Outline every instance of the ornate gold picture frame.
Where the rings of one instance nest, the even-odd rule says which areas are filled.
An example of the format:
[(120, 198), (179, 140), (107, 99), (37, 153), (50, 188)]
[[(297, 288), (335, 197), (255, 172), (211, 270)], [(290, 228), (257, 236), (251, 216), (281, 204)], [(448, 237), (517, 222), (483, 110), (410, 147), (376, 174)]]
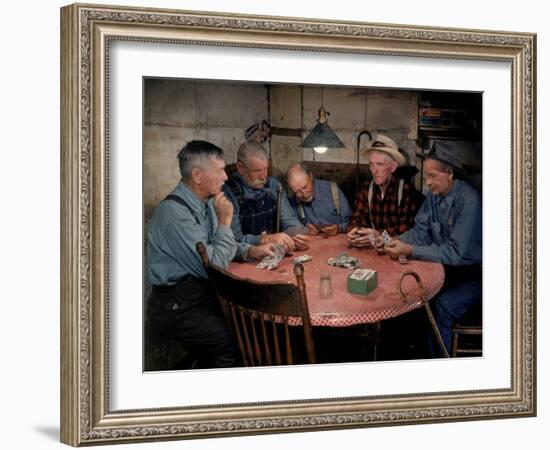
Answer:
[[(75, 4), (61, 9), (61, 238), (61, 441), (73, 446), (169, 439), (189, 439), (220, 436), (321, 430), (342, 428), (533, 416), (536, 412), (535, 292), (536, 288), (536, 197), (535, 136), (536, 38), (534, 34), (329, 21)], [(452, 60), (505, 62), (511, 66), (511, 118), (511, 146), (507, 154), (511, 159), (511, 225), (511, 298), (504, 304), (511, 307), (510, 387), (471, 391), (460, 390), (335, 398), (287, 399), (283, 401), (270, 401), (114, 410), (110, 402), (109, 343), (110, 334), (109, 309), (109, 186), (112, 181), (109, 169), (109, 88), (110, 46), (117, 41), (211, 46), (362, 55), (377, 55)]]

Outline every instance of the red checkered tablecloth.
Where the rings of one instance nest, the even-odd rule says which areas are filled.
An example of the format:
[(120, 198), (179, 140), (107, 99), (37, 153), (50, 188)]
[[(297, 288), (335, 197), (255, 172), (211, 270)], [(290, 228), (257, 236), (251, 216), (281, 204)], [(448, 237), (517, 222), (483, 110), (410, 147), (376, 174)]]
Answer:
[[(385, 255), (378, 255), (374, 249), (347, 249), (346, 234), (340, 234), (331, 238), (311, 237), (310, 249), (284, 258), (275, 270), (256, 269), (257, 262), (243, 263), (231, 263), (228, 270), (237, 276), (258, 281), (285, 282), (295, 283), (296, 279), (293, 270), (293, 258), (305, 254), (312, 256), (313, 260), (303, 264), (307, 296), (311, 319), (314, 326), (323, 326), (344, 327), (364, 323), (371, 323), (398, 316), (421, 306), (420, 297), (415, 280), (408, 276), (403, 283), (403, 290), (410, 301), (404, 302), (398, 294), (397, 282), (401, 273), (411, 270), (417, 273), (422, 281), (429, 299), (433, 298), (440, 290), (444, 281), (444, 272), (442, 264), (408, 260), (407, 264), (401, 264)], [(377, 270), (378, 287), (366, 296), (347, 293), (347, 277), (353, 270), (328, 265), (327, 260), (343, 252), (360, 259), (360, 267)], [(333, 295), (330, 299), (319, 299), (320, 273), (330, 273)]]

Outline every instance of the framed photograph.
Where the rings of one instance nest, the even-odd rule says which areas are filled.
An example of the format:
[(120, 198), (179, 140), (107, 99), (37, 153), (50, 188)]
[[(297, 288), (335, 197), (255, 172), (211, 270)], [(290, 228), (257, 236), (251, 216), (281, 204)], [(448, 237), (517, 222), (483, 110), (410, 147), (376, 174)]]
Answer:
[[(530, 416), (536, 415), (535, 289), (536, 283), (535, 134), (536, 36), (532, 34), (256, 16), (72, 4), (61, 9), (62, 110), (61, 131), (62, 215), (61, 441), (74, 446), (154, 440), (179, 439)], [(155, 207), (179, 180), (176, 153), (190, 139), (206, 139), (223, 148), (229, 163), (234, 162), (237, 145), (252, 133), (272, 135), (268, 145), (275, 175), (281, 175), (290, 162), (310, 161), (330, 164), (365, 161), (355, 140), (362, 129), (381, 130), (397, 138), (415, 165), (416, 148), (441, 138), (453, 140), (466, 129), (483, 151), (476, 160), (479, 186), (483, 185), (483, 354), (475, 358), (426, 359), (205, 370), (147, 370), (144, 354), (145, 242), (145, 224)], [(337, 156), (296, 147), (315, 124), (318, 103), (330, 109), (335, 105), (329, 120), (341, 134), (345, 149)], [(415, 123), (403, 123), (402, 105), (409, 105)], [(343, 103), (351, 113), (337, 117)], [(472, 97), (466, 104), (448, 99)]]

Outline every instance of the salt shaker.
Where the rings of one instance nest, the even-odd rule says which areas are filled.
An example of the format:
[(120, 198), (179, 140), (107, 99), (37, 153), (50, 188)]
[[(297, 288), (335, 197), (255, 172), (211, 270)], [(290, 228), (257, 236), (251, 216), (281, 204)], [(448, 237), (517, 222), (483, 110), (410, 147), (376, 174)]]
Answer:
[(328, 299), (332, 297), (332, 290), (331, 277), (329, 273), (321, 273), (320, 277), (319, 294), (320, 298), (323, 299)]

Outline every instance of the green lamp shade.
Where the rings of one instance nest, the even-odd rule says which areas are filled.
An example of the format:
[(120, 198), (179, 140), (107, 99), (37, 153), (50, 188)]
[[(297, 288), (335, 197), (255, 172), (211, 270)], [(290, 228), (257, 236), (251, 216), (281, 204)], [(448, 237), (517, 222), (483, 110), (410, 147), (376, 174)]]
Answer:
[(334, 132), (330, 128), (327, 123), (317, 123), (317, 124), (310, 133), (304, 140), (300, 147), (312, 148), (316, 147), (339, 148), (345, 148), (345, 146)]

